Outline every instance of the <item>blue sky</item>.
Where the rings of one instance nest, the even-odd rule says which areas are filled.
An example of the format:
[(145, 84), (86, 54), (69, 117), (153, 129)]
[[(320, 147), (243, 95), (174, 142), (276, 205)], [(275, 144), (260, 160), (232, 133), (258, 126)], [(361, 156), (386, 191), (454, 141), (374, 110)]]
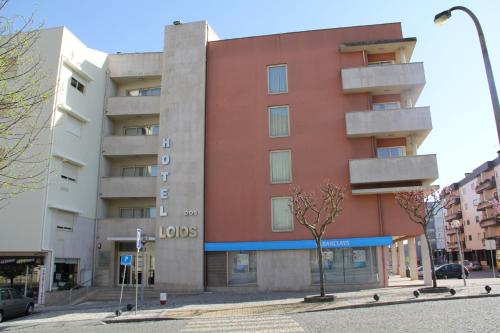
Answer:
[(495, 123), (479, 44), (473, 23), (465, 13), (455, 12), (447, 24), (441, 27), (434, 25), (433, 18), (435, 14), (456, 5), (463, 5), (473, 10), (481, 22), (484, 31), (497, 84), (500, 88), (500, 19), (500, 1), (482, 0), (469, 1), (423, 0), (410, 2), (398, 0), (372, 1), (368, 0), (276, 1), (215, 1), (167, 1), (89, 0), (81, 1), (59, 0), (11, 0), (6, 14), (28, 15), (35, 9), (37, 18), (44, 21), (44, 27), (66, 26), (88, 46), (108, 53), (158, 51), (163, 49), (163, 27), (177, 20), (185, 22), (207, 20), (223, 39), (230, 38), (325, 28), (393, 22), (402, 22), (404, 37), (417, 37), (417, 45), (412, 58), (413, 62), (424, 62), (427, 84), (417, 103), (418, 107), (431, 105), (433, 131), (419, 149), (419, 154), (437, 153), (440, 177), (436, 183), (442, 186), (462, 179), (465, 174), (484, 162), (495, 158), (499, 148)]

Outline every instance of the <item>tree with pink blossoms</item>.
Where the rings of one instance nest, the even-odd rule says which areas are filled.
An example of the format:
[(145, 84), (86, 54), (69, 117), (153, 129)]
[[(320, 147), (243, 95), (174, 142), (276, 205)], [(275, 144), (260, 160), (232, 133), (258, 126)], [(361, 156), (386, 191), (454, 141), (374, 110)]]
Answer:
[[(444, 197), (439, 194), (436, 189), (429, 189), (431, 190), (412, 191), (396, 193), (395, 197), (400, 207), (404, 209), (411, 221), (418, 224), (422, 227), (423, 233), (425, 237), (428, 249), (432, 275), (433, 288), (437, 288), (437, 284), (435, 270), (433, 259), (433, 250), (427, 232), (427, 227), (437, 213), (445, 206)], [(442, 194), (449, 194), (449, 189), (445, 188)]]
[(334, 222), (336, 217), (342, 212), (341, 204), (344, 198), (345, 192), (344, 188), (329, 182), (324, 183), (326, 184), (320, 186), (320, 196), (316, 197), (313, 193), (306, 193), (299, 186), (292, 188), (292, 201), (290, 205), (296, 222), (308, 229), (314, 238), (317, 248), (317, 254), (320, 279), (320, 297), (325, 298), (325, 294), (323, 264), (323, 257), (321, 243), (322, 238), (325, 233), (328, 226)]

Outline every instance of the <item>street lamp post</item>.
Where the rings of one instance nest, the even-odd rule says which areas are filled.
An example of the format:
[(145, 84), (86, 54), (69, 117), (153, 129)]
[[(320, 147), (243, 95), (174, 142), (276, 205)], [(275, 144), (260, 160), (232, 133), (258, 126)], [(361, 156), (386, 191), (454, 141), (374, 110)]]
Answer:
[(455, 228), (457, 239), (460, 261), (461, 268), (463, 281), (464, 282), (464, 286), (466, 286), (466, 278), (465, 273), (463, 256), (460, 238), (460, 233), (459, 229), (461, 225), (460, 221), (458, 220), (453, 220), (451, 223), (452, 227)]
[(494, 79), (491, 64), (489, 57), (484, 35), (479, 21), (473, 12), (467, 8), (462, 6), (455, 6), (434, 16), (434, 22), (439, 25), (444, 24), (451, 16), (451, 12), (455, 10), (460, 10), (466, 12), (470, 16), (474, 23), (476, 27), (480, 43), (485, 67), (489, 88), (492, 103), (495, 119), (497, 130), (497, 135), (500, 144), (500, 109), (498, 96)]

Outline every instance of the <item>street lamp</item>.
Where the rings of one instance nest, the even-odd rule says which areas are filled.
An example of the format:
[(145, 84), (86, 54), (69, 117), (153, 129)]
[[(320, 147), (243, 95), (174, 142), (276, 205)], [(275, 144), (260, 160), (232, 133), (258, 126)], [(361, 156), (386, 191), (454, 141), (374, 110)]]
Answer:
[(467, 8), (462, 6), (456, 6), (451, 8), (436, 15), (435, 14), (434, 23), (438, 25), (443, 25), (451, 16), (451, 12), (455, 10), (460, 10), (466, 12), (472, 19), (476, 27), (480, 43), (485, 67), (491, 98), (495, 119), (497, 130), (497, 135), (500, 144), (500, 109), (498, 96), (494, 79), (491, 64), (489, 57), (484, 35), (479, 21), (473, 12)]
[(459, 252), (462, 275), (464, 286), (466, 286), (466, 279), (464, 265), (463, 256), (460, 238), (460, 233), (459, 229), (461, 225), (460, 221), (458, 220), (453, 220), (452, 222), (451, 220), (451, 225), (455, 230), (457, 238), (458, 248)]

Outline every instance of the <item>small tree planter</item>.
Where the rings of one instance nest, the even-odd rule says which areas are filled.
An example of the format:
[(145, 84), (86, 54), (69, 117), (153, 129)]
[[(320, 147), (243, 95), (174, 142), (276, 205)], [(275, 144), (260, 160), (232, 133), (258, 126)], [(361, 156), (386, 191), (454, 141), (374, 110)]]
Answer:
[(304, 297), (304, 302), (307, 303), (313, 303), (328, 302), (332, 302), (335, 300), (335, 296), (330, 294), (328, 295), (323, 296), (317, 295), (313, 295)]
[(450, 288), (446, 287), (424, 287), (417, 290), (421, 293), (448, 293), (450, 292)]

